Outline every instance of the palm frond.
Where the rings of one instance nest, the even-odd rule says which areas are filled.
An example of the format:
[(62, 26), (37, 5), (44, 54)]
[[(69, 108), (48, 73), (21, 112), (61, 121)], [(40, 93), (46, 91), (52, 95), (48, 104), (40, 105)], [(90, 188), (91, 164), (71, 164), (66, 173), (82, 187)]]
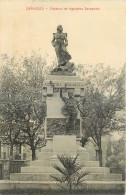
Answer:
[(66, 173), (65, 169), (60, 167), (57, 165), (52, 165), (53, 167), (54, 168), (61, 173), (61, 174), (66, 175)]
[(63, 177), (59, 177), (52, 175), (50, 175), (52, 178), (61, 183), (65, 181)]
[(76, 173), (76, 172), (80, 171), (83, 167), (83, 165), (76, 165), (75, 168), (74, 172)]
[(79, 155), (78, 153), (73, 160), (73, 164), (75, 164), (77, 159)]
[(82, 181), (81, 179), (87, 175), (91, 173), (87, 171), (85, 172), (80, 173), (79, 177), (77, 179), (77, 183), (79, 182), (83, 182)]
[(66, 186), (64, 186), (61, 184), (57, 184), (61, 189), (66, 190)]
[(68, 167), (71, 161), (70, 157), (68, 157), (63, 155), (59, 156), (61, 155), (57, 155), (58, 160), (60, 161), (62, 165), (66, 168)]

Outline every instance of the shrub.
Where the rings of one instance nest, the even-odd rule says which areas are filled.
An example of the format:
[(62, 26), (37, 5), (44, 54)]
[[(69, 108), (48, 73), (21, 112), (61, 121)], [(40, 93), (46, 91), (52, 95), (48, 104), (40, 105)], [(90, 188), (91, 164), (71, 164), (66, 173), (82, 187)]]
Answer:
[(58, 160), (61, 162), (62, 166), (54, 165), (53, 166), (60, 174), (61, 172), (61, 176), (57, 177), (58, 176), (50, 176), (53, 178), (57, 181), (58, 181), (58, 185), (64, 190), (66, 190), (70, 193), (71, 193), (73, 189), (78, 189), (81, 185), (84, 180), (84, 177), (90, 173), (86, 171), (82, 171), (83, 166), (78, 163), (77, 161), (78, 155), (75, 157), (62, 155), (58, 155)]

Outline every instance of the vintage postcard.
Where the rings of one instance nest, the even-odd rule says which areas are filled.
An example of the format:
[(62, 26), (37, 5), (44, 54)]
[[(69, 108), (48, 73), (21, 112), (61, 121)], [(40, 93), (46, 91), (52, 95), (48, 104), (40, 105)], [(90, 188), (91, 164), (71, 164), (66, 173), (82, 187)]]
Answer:
[(25, 0), (0, 0), (0, 195), (10, 194), (40, 195), (51, 194), (70, 194), (101, 195), (105, 194), (112, 195), (118, 194), (125, 195), (125, 116), (124, 112), (125, 106), (125, 67), (126, 61), (125, 57), (126, 49), (126, 9), (124, 0)]

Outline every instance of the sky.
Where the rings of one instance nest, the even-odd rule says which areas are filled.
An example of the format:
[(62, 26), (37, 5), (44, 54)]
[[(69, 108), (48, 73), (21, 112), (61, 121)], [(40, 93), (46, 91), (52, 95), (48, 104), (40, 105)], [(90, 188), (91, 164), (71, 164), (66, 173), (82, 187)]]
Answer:
[[(51, 44), (51, 42), (53, 35), (56, 31), (57, 25), (62, 24), (64, 31), (68, 36), (68, 44), (67, 51), (71, 54), (72, 58), (71, 62), (85, 64), (92, 64), (103, 63), (112, 67), (119, 68), (123, 67), (125, 62), (126, 52), (126, 13), (124, 1), (93, 1), (89, 0), (82, 1), (76, 0), (69, 2), (59, 2), (58, 0), (54, 2), (50, 1), (45, 2), (37, 1), (15, 1), (12, 0), (8, 1), (0, 1), (0, 53), (6, 53), (11, 56), (17, 52), (21, 55), (31, 55), (32, 50), (36, 50), (40, 49), (41, 56), (48, 58), (48, 66), (56, 57), (55, 51)], [(45, 10), (29, 10), (28, 11), (29, 7), (38, 7)], [(100, 10), (85, 10), (85, 6), (87, 8), (97, 8)], [(83, 8), (83, 10), (70, 10), (70, 8)], [(63, 9), (61, 10), (52, 10), (52, 8), (58, 8)], [(68, 10), (63, 10), (65, 8)]]

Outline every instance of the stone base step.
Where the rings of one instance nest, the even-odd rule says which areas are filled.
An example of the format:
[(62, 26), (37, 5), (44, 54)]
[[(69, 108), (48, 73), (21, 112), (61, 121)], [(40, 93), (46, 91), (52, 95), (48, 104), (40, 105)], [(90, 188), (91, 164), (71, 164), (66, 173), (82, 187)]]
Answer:
[(89, 175), (85, 176), (86, 179), (92, 181), (90, 180), (104, 181), (122, 181), (122, 174), (118, 174), (108, 173), (109, 174), (101, 173), (92, 173), (88, 176)]
[(87, 152), (88, 153), (87, 149), (83, 147), (79, 146), (81, 145), (79, 143), (76, 147), (76, 152), (78, 153), (76, 154), (81, 153)]
[[(47, 149), (49, 148), (45, 149), (47, 148), (42, 148), (41, 152), (38, 153), (38, 160), (45, 160), (50, 159), (51, 156), (53, 156), (53, 154), (52, 150)], [(88, 151), (83, 148), (82, 150), (78, 150), (77, 153), (79, 156), (82, 162), (83, 161), (89, 161), (90, 160), (90, 156), (88, 152), (86, 152)]]
[(55, 173), (58, 171), (53, 168), (54, 167), (46, 166), (28, 166), (26, 167), (21, 167), (21, 173)]
[(51, 148), (44, 146), (46, 147), (41, 148), (41, 152), (53, 152), (53, 147)]
[[(53, 193), (55, 189), (56, 190), (60, 188), (59, 187), (56, 182), (50, 181), (52, 182), (48, 182), (38, 181), (39, 182), (31, 181), (14, 181), (6, 180), (8, 181), (2, 180), (0, 182), (0, 193), (7, 190), (11, 195), (13, 191), (19, 191), (20, 193), (21, 189), (26, 195), (26, 192), (31, 191), (33, 191), (35, 195), (35, 193), (37, 190), (40, 191), (42, 190), (42, 192), (47, 190), (47, 194), (49, 190), (54, 190), (52, 191)], [(109, 182), (99, 181), (85, 181), (87, 182), (83, 182), (81, 186), (82, 193), (87, 192), (93, 191), (94, 192), (107, 192), (104, 194), (111, 194), (111, 192), (115, 192), (112, 194), (124, 195), (125, 193), (125, 185), (126, 183), (123, 181), (113, 181)]]
[[(57, 173), (58, 174), (44, 173), (12, 173), (10, 176), (10, 180), (19, 181), (46, 181), (44, 182), (48, 181), (52, 181), (54, 180), (51, 176), (51, 175), (56, 176), (61, 176), (61, 174)], [(97, 180), (98, 181), (121, 181), (122, 179), (122, 175), (120, 174), (114, 174), (110, 173), (112, 174), (96, 173), (92, 173), (84, 177), (85, 181)]]
[[(77, 163), (81, 164), (85, 167), (99, 167), (99, 161), (82, 161), (79, 159), (81, 158), (77, 159)], [(51, 158), (50, 161), (50, 166), (51, 166), (55, 164), (61, 166), (62, 165), (60, 161), (56, 158)], [(35, 165), (35, 164), (34, 163), (34, 165)], [(37, 165), (37, 164), (36, 163), (36, 165)]]
[[(48, 160), (49, 159), (45, 160), (40, 160), (30, 161), (30, 166), (52, 166), (53, 164), (60, 165), (61, 165), (61, 164), (58, 159), (52, 159)], [(77, 162), (80, 163), (86, 167), (99, 167), (99, 161), (86, 161), (80, 162), (80, 160)]]
[(47, 160), (40, 160), (30, 161), (30, 166), (50, 166), (50, 162), (47, 158)]
[[(25, 167), (21, 167), (21, 172), (24, 173), (56, 173), (57, 171), (57, 170), (50, 166), (29, 166)], [(82, 171), (89, 171), (91, 173), (110, 173), (110, 169), (106, 167), (86, 167), (82, 168)]]
[(85, 166), (86, 167), (99, 167), (99, 161), (81, 161), (81, 164)]
[[(57, 156), (52, 156), (50, 159), (50, 166), (57, 165), (62, 167), (63, 166), (61, 162), (58, 160)], [(79, 156), (76, 160), (76, 163), (81, 164), (81, 161)], [(75, 158), (75, 156), (72, 157)]]
[(41, 152), (38, 154), (38, 160), (46, 160), (50, 159), (50, 158), (53, 154), (53, 152), (43, 152), (45, 151)]
[[(44, 159), (46, 160), (39, 160), (31, 161), (29, 162), (30, 166), (51, 166), (55, 164), (60, 165), (61, 165), (61, 163), (55, 160), (50, 160), (49, 162), (49, 159)], [(86, 167), (99, 167), (99, 161), (81, 161), (83, 162), (77, 161)]]
[(90, 161), (90, 156), (88, 152), (83, 152), (85, 151), (81, 152), (78, 152), (79, 156), (82, 162), (83, 161)]

